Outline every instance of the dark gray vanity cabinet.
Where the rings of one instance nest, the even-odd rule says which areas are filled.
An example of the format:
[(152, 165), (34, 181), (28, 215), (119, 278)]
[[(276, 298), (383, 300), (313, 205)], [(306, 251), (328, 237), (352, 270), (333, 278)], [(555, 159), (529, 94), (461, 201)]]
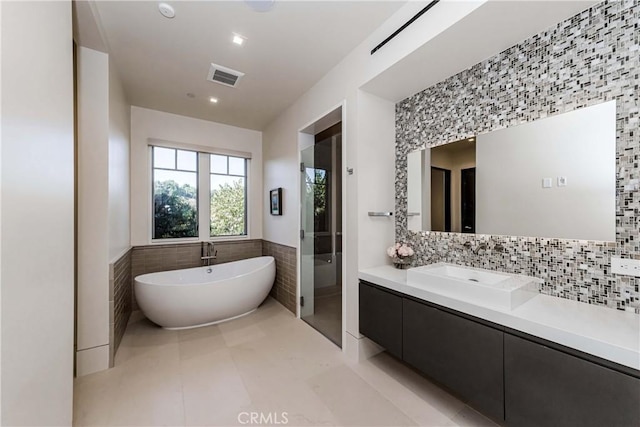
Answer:
[(360, 332), (385, 348), (389, 352), (451, 390), (481, 412), (509, 426), (520, 427), (536, 426), (581, 427), (640, 427), (640, 372), (573, 349), (425, 301), (366, 283), (360, 281)]
[(405, 298), (403, 302), (403, 360), (455, 392), (474, 407), (497, 420), (502, 420), (504, 416), (503, 351), (503, 332), (498, 330), (423, 303)]
[(605, 426), (640, 426), (640, 379), (517, 336), (505, 334), (504, 352), (505, 400), (505, 415), (507, 424), (511, 426), (564, 426), (568, 427)]
[(383, 347), (391, 354), (402, 359), (402, 297), (396, 294), (386, 291), (374, 286), (360, 282), (359, 291), (359, 332)]

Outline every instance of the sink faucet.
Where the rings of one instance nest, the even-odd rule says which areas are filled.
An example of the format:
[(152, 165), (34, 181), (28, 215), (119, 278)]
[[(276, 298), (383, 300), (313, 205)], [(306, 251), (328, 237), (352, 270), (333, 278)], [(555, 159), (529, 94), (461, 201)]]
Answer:
[[(202, 242), (201, 253), (201, 258), (203, 265), (210, 266), (212, 260), (215, 260), (217, 257), (217, 250), (215, 250), (214, 242)], [(206, 252), (205, 249), (205, 243), (206, 245)]]
[(484, 250), (486, 251), (488, 247), (487, 243), (481, 242), (483, 243), (478, 244), (478, 245), (474, 251), (474, 254), (478, 254), (480, 250)]
[(469, 241), (468, 241), (463, 244), (463, 245), (466, 249), (471, 250), (474, 254), (478, 254), (480, 250), (487, 250), (488, 248), (488, 244), (484, 242), (479, 243), (475, 249), (471, 249), (473, 248), (473, 243)]

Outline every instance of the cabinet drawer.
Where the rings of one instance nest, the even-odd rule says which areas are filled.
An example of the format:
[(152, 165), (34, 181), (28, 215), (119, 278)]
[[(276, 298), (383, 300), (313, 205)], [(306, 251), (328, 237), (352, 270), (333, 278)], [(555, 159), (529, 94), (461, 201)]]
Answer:
[(403, 359), (443, 385), (451, 389), (477, 409), (498, 420), (504, 419), (503, 348), (503, 332), (475, 322), (412, 300), (404, 299), (403, 310)]
[(564, 426), (569, 427), (640, 426), (640, 379), (636, 378), (542, 345), (505, 333), (505, 412), (507, 424), (514, 426)]
[(391, 354), (402, 359), (402, 298), (398, 296), (360, 281), (359, 292), (359, 325), (360, 333), (383, 347)]

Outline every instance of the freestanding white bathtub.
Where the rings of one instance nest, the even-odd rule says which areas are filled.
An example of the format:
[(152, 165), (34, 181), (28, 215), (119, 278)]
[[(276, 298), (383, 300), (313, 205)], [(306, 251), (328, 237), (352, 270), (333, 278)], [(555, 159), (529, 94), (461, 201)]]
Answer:
[(134, 281), (134, 290), (138, 305), (147, 318), (166, 329), (186, 329), (209, 325), (239, 317), (253, 312), (267, 297), (275, 279), (275, 260), (270, 255), (210, 266), (146, 274), (137, 276)]

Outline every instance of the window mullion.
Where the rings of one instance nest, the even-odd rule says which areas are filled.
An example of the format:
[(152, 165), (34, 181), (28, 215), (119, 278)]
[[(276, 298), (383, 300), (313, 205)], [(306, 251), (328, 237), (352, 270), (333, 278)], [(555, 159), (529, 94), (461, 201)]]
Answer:
[(210, 184), (209, 174), (210, 168), (210, 155), (203, 153), (198, 153), (198, 164), (199, 202), (199, 240), (204, 241), (210, 241), (210, 236)]

